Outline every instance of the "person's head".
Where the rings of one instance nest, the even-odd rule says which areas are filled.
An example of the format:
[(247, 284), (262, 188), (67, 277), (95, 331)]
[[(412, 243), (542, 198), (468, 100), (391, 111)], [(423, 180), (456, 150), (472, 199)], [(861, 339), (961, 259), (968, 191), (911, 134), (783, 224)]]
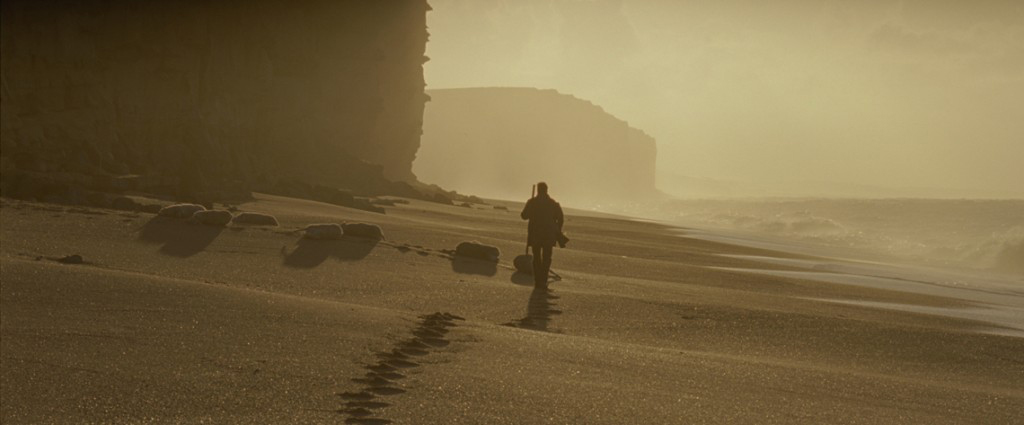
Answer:
[(539, 182), (536, 186), (537, 186), (537, 191), (538, 195), (546, 195), (548, 192), (548, 187), (547, 183), (543, 182)]

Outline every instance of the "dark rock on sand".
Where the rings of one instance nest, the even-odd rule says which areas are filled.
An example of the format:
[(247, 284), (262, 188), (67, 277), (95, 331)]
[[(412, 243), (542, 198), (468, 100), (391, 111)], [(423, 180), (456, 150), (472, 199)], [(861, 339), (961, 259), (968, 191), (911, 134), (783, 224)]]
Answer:
[(191, 223), (215, 226), (226, 226), (232, 219), (232, 215), (230, 212), (222, 210), (204, 210), (200, 211), (196, 211), (189, 220)]
[(334, 223), (327, 223), (325, 224), (313, 224), (306, 227), (303, 237), (308, 239), (319, 240), (336, 240), (341, 238), (343, 234), (342, 226)]
[(500, 251), (497, 247), (483, 244), (474, 241), (472, 242), (462, 242), (456, 247), (455, 252), (456, 256), (478, 259), (488, 261), (497, 262), (500, 255)]
[(349, 236), (379, 240), (384, 238), (384, 236), (381, 228), (375, 224), (361, 223), (346, 223), (342, 225), (344, 235)]
[(250, 212), (243, 212), (233, 218), (232, 223), (238, 224), (249, 225), (278, 226), (278, 220), (272, 215)]
[(206, 210), (205, 206), (194, 204), (183, 203), (181, 204), (176, 204), (167, 206), (160, 209), (157, 213), (161, 216), (173, 218), (191, 218), (195, 212)]

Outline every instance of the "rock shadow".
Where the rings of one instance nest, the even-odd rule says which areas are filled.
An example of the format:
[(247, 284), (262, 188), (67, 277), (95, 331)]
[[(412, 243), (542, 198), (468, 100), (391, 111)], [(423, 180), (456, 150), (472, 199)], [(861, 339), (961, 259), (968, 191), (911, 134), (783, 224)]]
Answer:
[(556, 309), (552, 301), (560, 298), (553, 291), (545, 287), (535, 287), (531, 294), (527, 304), (527, 312), (525, 317), (513, 321), (505, 324), (506, 326), (510, 326), (540, 331), (549, 331), (549, 325), (551, 321), (551, 317), (562, 313), (561, 310)]
[(533, 276), (530, 274), (518, 271), (515, 271), (511, 276), (510, 281), (515, 284), (522, 286), (534, 286), (535, 284)]
[[(511, 276), (510, 281), (516, 285), (525, 286), (535, 286), (533, 275), (519, 271), (515, 271)], [(548, 284), (561, 281), (562, 277), (553, 271), (550, 272), (547, 280)]]
[(164, 254), (176, 257), (189, 257), (205, 250), (217, 237), (223, 231), (225, 227), (192, 224), (180, 219), (156, 216), (143, 225), (139, 233), (138, 240), (149, 243), (162, 244), (159, 251)]
[(314, 240), (302, 238), (297, 241), (290, 253), (286, 248), (282, 248), (283, 260), (285, 266), (297, 268), (313, 268), (320, 265), (329, 258), (334, 258), (341, 261), (356, 261), (364, 258), (377, 246), (378, 240), (361, 238), (348, 237), (338, 240)]
[(452, 270), (461, 274), (468, 274), (488, 276), (488, 277), (497, 275), (498, 264), (497, 262), (493, 262), (457, 256), (452, 256), (451, 260), (452, 264)]

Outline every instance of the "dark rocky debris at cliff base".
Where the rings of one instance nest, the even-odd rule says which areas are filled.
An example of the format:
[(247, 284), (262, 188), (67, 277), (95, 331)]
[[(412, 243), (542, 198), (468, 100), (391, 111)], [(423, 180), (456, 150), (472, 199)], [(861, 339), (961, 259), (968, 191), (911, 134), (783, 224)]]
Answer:
[[(247, 202), (255, 192), (302, 198), (384, 213), (370, 198), (386, 194), (448, 204), (467, 199), (438, 187), (417, 182), (411, 167), (419, 147), (425, 101), (423, 68), (426, 40), (426, 0), (391, 2), (317, 0), (278, 1), (252, 0), (250, 14), (224, 14), (217, 2), (168, 3), (122, 0), (69, 2), (60, 0), (3, 0), (0, 74), (5, 84), (0, 103), (0, 196), (71, 205), (88, 205), (134, 211), (155, 211), (161, 207), (123, 202), (111, 206), (111, 199), (123, 195), (200, 204)], [(167, 37), (165, 28), (176, 28), (174, 37)]]
[(252, 192), (258, 192), (307, 199), (380, 213), (385, 211), (368, 197), (387, 195), (437, 201), (438, 196), (450, 203), (449, 195), (439, 188), (417, 183), (391, 181), (384, 177), (379, 168), (363, 163), (366, 168), (363, 174), (337, 181), (352, 189), (348, 190), (325, 184), (311, 184), (304, 181), (285, 177), (272, 178), (261, 176), (248, 181), (206, 180), (196, 177), (189, 179), (171, 176), (147, 175), (114, 176), (102, 174), (93, 175), (67, 171), (61, 164), (54, 163), (38, 168), (55, 170), (48, 172), (22, 169), (5, 160), (0, 185), (0, 196), (17, 199), (76, 205), (87, 205), (125, 210), (138, 210), (143, 207), (121, 194), (135, 194), (150, 197), (205, 204), (216, 202), (237, 202), (249, 200)]
[(383, 214), (387, 212), (383, 206), (394, 206), (398, 204), (408, 204), (407, 200), (386, 198), (378, 198), (382, 196), (394, 196), (421, 200), (448, 205), (455, 205), (456, 201), (467, 201), (487, 205), (477, 196), (469, 196), (446, 190), (436, 185), (429, 185), (418, 182), (393, 182), (375, 183), (369, 187), (357, 186), (355, 190), (340, 189), (320, 184), (310, 184), (300, 181), (279, 179), (272, 182), (264, 181), (255, 187), (256, 192), (306, 199)]
[(166, 199), (168, 204), (175, 201), (209, 205), (215, 202), (242, 202), (252, 199), (251, 192), (257, 192), (306, 199), (384, 214), (384, 207), (408, 202), (400, 199), (376, 199), (380, 196), (392, 196), (417, 199), (451, 205), (457, 200), (482, 201), (475, 197), (469, 197), (431, 185), (415, 182), (396, 182), (385, 179), (378, 167), (369, 167), (370, 171), (360, 177), (349, 180), (347, 184), (351, 189), (342, 189), (324, 184), (312, 184), (301, 180), (260, 176), (251, 182), (229, 181), (191, 181), (195, 191), (182, 189), (181, 178), (171, 177), (134, 175), (119, 176), (82, 174), (64, 171), (57, 163), (42, 168), (57, 170), (52, 172), (42, 172), (21, 169), (5, 160), (0, 183), (0, 196), (18, 199), (72, 205), (85, 205), (129, 211), (157, 212), (162, 205), (143, 204), (123, 194), (138, 195), (147, 198)]
[[(255, 186), (256, 192), (306, 199), (384, 214), (385, 210), (379, 206), (374, 204), (371, 199), (361, 196), (357, 197), (352, 190), (341, 189), (321, 184), (311, 184), (300, 181), (290, 180), (278, 180), (271, 182), (263, 181)], [(391, 182), (381, 178), (381, 181), (376, 181), (368, 186), (358, 186), (356, 192), (368, 196), (388, 195), (421, 198), (425, 197), (409, 183), (403, 182)]]
[[(387, 212), (383, 207), (409, 203), (404, 199), (378, 198), (383, 195), (423, 200), (453, 206), (457, 200), (484, 204), (480, 198), (462, 195), (436, 186), (415, 182), (391, 182), (378, 173), (369, 175), (353, 184), (353, 190), (343, 189), (322, 184), (312, 184), (294, 179), (261, 177), (252, 183), (225, 183), (220, 187), (216, 182), (199, 185), (206, 189), (195, 192), (185, 192), (174, 190), (173, 178), (133, 175), (116, 177), (105, 175), (92, 176), (66, 172), (41, 173), (9, 167), (3, 170), (0, 182), (0, 196), (16, 199), (37, 201), (69, 205), (85, 205), (126, 211), (156, 213), (164, 206), (180, 202), (211, 206), (215, 203), (231, 203), (251, 200), (254, 192), (306, 199), (383, 214)], [(152, 199), (163, 199), (164, 204), (152, 204)]]
[(162, 205), (142, 203), (128, 195), (152, 199), (164, 199), (168, 204), (176, 200), (194, 203), (211, 204), (213, 200), (226, 201), (251, 200), (251, 193), (243, 190), (239, 184), (225, 185), (219, 190), (215, 190), (187, 193), (172, 189), (175, 185), (167, 183), (175, 179), (155, 176), (145, 176), (133, 175), (116, 177), (107, 175), (90, 175), (65, 171), (55, 166), (56, 171), (44, 172), (20, 169), (5, 161), (5, 166), (0, 172), (0, 196), (16, 199), (71, 205), (84, 205), (128, 211), (157, 212)]

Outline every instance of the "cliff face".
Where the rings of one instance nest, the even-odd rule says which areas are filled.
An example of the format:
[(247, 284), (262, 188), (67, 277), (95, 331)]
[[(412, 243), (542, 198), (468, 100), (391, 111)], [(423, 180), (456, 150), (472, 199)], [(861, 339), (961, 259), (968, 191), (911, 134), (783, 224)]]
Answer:
[(655, 186), (655, 168), (656, 148), (654, 139), (589, 102), (551, 90), (527, 88), (465, 88), (427, 91), (431, 99), (425, 111), (422, 146), (415, 164), (415, 172), (421, 180), (467, 193), (500, 198), (521, 199), (528, 197), (531, 185), (542, 180), (549, 183), (553, 196), (561, 200), (590, 203), (642, 199), (658, 195)]
[(3, 0), (2, 7), (2, 74), (0, 139), (5, 177), (20, 171), (95, 178), (131, 174), (159, 180), (170, 186), (203, 186), (286, 178), (353, 188), (383, 184), (382, 179), (413, 181), (411, 167), (419, 142), (425, 97), (423, 74), (427, 4), (425, 0), (387, 1), (360, 0), (126, 1)]

